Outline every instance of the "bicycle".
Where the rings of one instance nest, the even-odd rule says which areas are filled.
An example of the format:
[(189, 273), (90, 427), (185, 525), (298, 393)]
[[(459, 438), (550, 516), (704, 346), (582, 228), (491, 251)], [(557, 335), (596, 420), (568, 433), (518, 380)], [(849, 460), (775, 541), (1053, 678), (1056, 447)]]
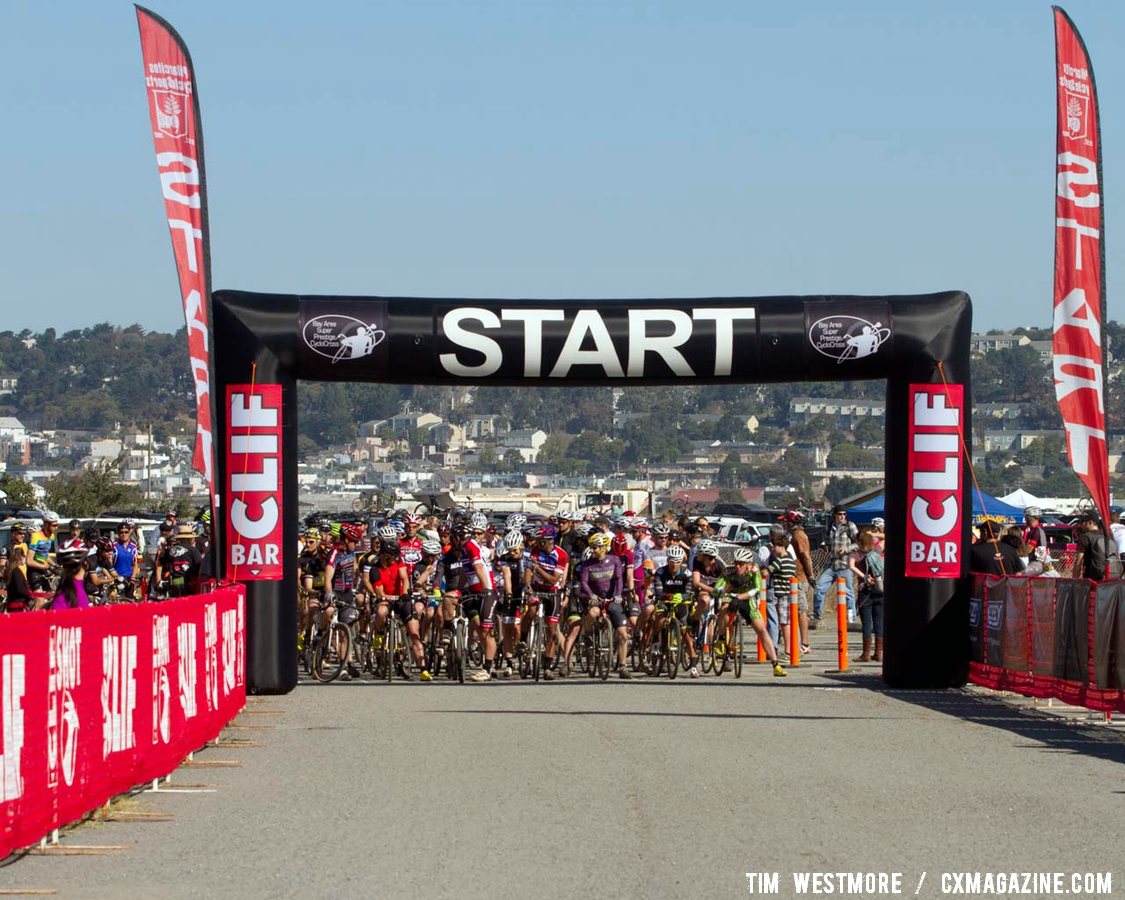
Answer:
[(726, 615), (727, 619), (726, 628), (720, 633), (714, 636), (711, 646), (712, 665), (716, 676), (721, 676), (726, 670), (728, 663), (732, 666), (735, 678), (741, 678), (743, 666), (742, 650), (744, 639), (744, 626), (741, 616), (736, 612), (727, 611)]
[(448, 651), (449, 657), (446, 667), (447, 677), (451, 680), (455, 679), (464, 685), (468, 655), (469, 619), (464, 615), (463, 606), (463, 599), (458, 595), (455, 602), (455, 613), (452, 623), (452, 630)]
[(612, 600), (606, 597), (601, 614), (594, 621), (590, 629), (590, 675), (603, 681), (608, 679), (612, 666), (613, 630), (604, 607)]
[(663, 616), (663, 622), (655, 640), (647, 648), (648, 664), (646, 668), (650, 675), (657, 677), (663, 672), (670, 679), (675, 679), (679, 669), (686, 660), (686, 649), (682, 631), (683, 627), (677, 615), (678, 608), (686, 602), (680, 593), (661, 603), (657, 612)]
[(522, 651), (519, 655), (518, 667), (521, 679), (532, 678), (535, 682), (539, 681), (543, 655), (545, 651), (545, 621), (542, 601), (537, 599), (535, 603), (525, 606), (524, 616), (531, 615), (531, 605), (535, 606), (534, 614), (531, 619), (525, 639), (521, 643)]
[(338, 678), (350, 659), (352, 640), (352, 625), (358, 620), (359, 612), (353, 601), (341, 595), (337, 595), (334, 602), (331, 617), (326, 628), (318, 630), (311, 640), (312, 661), (311, 666), (313, 678), (322, 683), (330, 683)]
[(379, 652), (378, 673), (377, 677), (382, 677), (387, 683), (391, 683), (396, 671), (401, 672), (405, 679), (409, 681), (413, 663), (408, 637), (405, 626), (392, 604), (384, 631), (382, 646)]

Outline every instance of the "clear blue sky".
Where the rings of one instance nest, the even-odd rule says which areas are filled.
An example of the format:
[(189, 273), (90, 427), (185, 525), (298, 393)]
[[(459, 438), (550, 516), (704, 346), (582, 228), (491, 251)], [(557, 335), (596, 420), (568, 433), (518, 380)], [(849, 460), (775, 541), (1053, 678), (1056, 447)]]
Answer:
[[(1024, 0), (933, 2), (699, 0), (695, 2), (232, 2), (154, 0), (149, 6), (176, 25), (194, 56), (203, 112), (215, 287), (301, 292), (473, 297), (627, 297), (916, 292), (957, 288), (973, 294), (977, 329), (1050, 324), (1053, 240), (1054, 136), (1053, 30), (1049, 3)], [(0, 9), (0, 264), (7, 303), (0, 328), (74, 328), (104, 321), (170, 331), (183, 323), (149, 130), (135, 15), (131, 3), (7, 0)], [(1092, 54), (1102, 112), (1110, 318), (1125, 319), (1114, 289), (1125, 277), (1125, 1), (1075, 0), (1066, 4)]]

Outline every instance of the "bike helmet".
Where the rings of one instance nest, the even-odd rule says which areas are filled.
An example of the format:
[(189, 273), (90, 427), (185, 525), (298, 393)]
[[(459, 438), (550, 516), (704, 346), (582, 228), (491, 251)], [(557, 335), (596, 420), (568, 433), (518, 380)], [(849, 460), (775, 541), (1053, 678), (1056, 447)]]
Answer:
[(59, 519), (57, 513), (50, 511), (44, 511), (42, 514), (42, 519), (45, 524), (59, 524)]
[(686, 552), (680, 545), (673, 545), (667, 549), (667, 559), (674, 560), (682, 562), (686, 557)]
[(1042, 518), (1042, 511), (1039, 507), (1033, 506), (1029, 506), (1024, 509), (1024, 515), (1025, 519), (1029, 517)]
[(407, 513), (403, 518), (404, 525), (409, 525), (420, 526), (424, 520), (421, 516), (411, 513)]
[(702, 555), (714, 557), (718, 557), (718, 548), (714, 541), (704, 539), (699, 542), (696, 548), (696, 556)]
[(80, 530), (81, 526), (81, 521), (78, 519), (72, 519), (69, 523), (69, 529), (72, 534), (77, 536)]
[(394, 526), (390, 525), (384, 525), (378, 529), (378, 537), (383, 541), (397, 541), (398, 537), (398, 532)]
[(424, 555), (436, 556), (442, 554), (442, 546), (440, 542), (433, 540), (424, 540), (422, 543), (421, 550)]
[(668, 536), (670, 532), (669, 526), (665, 523), (661, 521), (652, 526), (652, 532), (653, 536)]
[(346, 524), (341, 527), (341, 533), (345, 541), (359, 542), (363, 536), (362, 528), (358, 525), (354, 524)]
[(756, 554), (750, 548), (739, 548), (734, 555), (734, 563), (752, 563), (756, 561)]
[(875, 529), (881, 530), (885, 528), (885, 520), (881, 517), (875, 517), (871, 520), (871, 524)]
[(609, 549), (611, 542), (610, 536), (602, 532), (598, 532), (591, 535), (588, 539), (588, 546), (592, 549)]
[(471, 535), (471, 529), (465, 524), (459, 524), (451, 531), (452, 535), (464, 539)]
[(804, 521), (805, 515), (800, 510), (793, 509), (786, 511), (784, 517), (787, 522), (794, 523), (800, 523)]
[(557, 529), (549, 525), (540, 529), (540, 539), (554, 541), (557, 537)]
[(331, 537), (335, 539), (339, 538), (342, 532), (342, 527), (340, 523), (334, 522), (330, 524), (329, 532)]
[(57, 551), (56, 556), (57, 560), (64, 565), (74, 565), (83, 562), (87, 557), (87, 549), (81, 545), (75, 546), (67, 545)]
[(487, 516), (481, 512), (474, 512), (471, 516), (470, 521), (470, 525), (473, 531), (483, 531), (487, 530), (489, 524)]
[(321, 534), (318, 528), (308, 528), (304, 533), (304, 537), (307, 539), (320, 541), (321, 538)]
[(627, 553), (629, 548), (628, 540), (623, 534), (613, 537), (611, 544), (611, 552), (616, 556), (623, 556)]
[(521, 529), (527, 524), (528, 520), (527, 515), (521, 512), (516, 512), (509, 515), (506, 520), (505, 525), (506, 529), (513, 530), (517, 530)]
[(504, 546), (506, 551), (522, 550), (524, 543), (524, 538), (522, 533), (517, 530), (507, 532), (504, 538)]
[(398, 556), (400, 552), (400, 544), (396, 541), (383, 541), (378, 552), (381, 555), (385, 555)]
[(396, 539), (404, 535), (406, 531), (406, 527), (403, 521), (396, 519), (390, 523), (394, 530)]
[(575, 531), (578, 536), (584, 539), (588, 537), (594, 529), (592, 525), (588, 523), (583, 522), (575, 527)]
[(112, 552), (114, 548), (114, 544), (113, 541), (107, 538), (101, 538), (96, 541), (96, 548), (99, 553), (108, 552)]
[(100, 537), (100, 533), (98, 529), (94, 527), (90, 527), (83, 530), (82, 535), (83, 540), (92, 544), (97, 542)]
[(624, 516), (618, 516), (613, 518), (612, 523), (612, 527), (617, 530), (627, 530), (630, 526), (630, 519)]

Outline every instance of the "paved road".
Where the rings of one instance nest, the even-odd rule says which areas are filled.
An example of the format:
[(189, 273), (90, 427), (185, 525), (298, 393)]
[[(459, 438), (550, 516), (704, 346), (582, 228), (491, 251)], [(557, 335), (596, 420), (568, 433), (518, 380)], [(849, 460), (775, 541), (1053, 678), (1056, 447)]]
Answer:
[(64, 836), (64, 844), (129, 844), (122, 855), (94, 857), (28, 857), (0, 871), (0, 887), (58, 888), (61, 896), (90, 898), (309, 897), (747, 897), (746, 871), (780, 872), (781, 895), (792, 896), (792, 871), (904, 871), (910, 896), (922, 871), (929, 873), (919, 897), (938, 897), (941, 870), (1113, 870), (1115, 894), (1125, 895), (1120, 826), (1125, 816), (1125, 735), (1116, 728), (1081, 726), (969, 692), (895, 692), (882, 690), (871, 666), (844, 677), (825, 676), (832, 635), (820, 633), (814, 662), (781, 681), (763, 667), (748, 667), (744, 679), (528, 683), (303, 686), (287, 697), (253, 699), (241, 723), (275, 727), (227, 732), (262, 746), (208, 748), (198, 759), (241, 759), (242, 768), (179, 770), (173, 782), (215, 783), (216, 794), (144, 794), (135, 808), (173, 814), (173, 822), (89, 824)]

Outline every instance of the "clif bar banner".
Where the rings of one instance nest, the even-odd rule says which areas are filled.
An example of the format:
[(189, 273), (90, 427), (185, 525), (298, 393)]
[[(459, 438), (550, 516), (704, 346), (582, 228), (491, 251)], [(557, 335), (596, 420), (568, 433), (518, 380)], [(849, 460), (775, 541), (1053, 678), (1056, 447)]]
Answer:
[(961, 527), (963, 514), (961, 440), (964, 424), (963, 386), (959, 384), (942, 385), (912, 384), (909, 390), (910, 415), (907, 466), (907, 541), (906, 576), (923, 578), (959, 578), (962, 573)]
[(1105, 523), (1110, 521), (1105, 401), (1105, 365), (1102, 329), (1105, 319), (1105, 268), (1102, 215), (1103, 203), (1099, 121), (1094, 76), (1084, 43), (1067, 14), (1055, 6), (1057, 113), (1057, 144), (1055, 194), (1055, 259), (1053, 325), (1053, 370), (1056, 395), (1066, 432), (1069, 462), (1090, 493)]
[(137, 12), (143, 58), (146, 92), (162, 192), (179, 281), (193, 379), (195, 383), (197, 432), (192, 467), (204, 476), (214, 505), (214, 449), (213, 442), (214, 403), (211, 387), (210, 343), (211, 327), (210, 258), (201, 119), (193, 67), (186, 46), (176, 31), (160, 17), (138, 6)]

